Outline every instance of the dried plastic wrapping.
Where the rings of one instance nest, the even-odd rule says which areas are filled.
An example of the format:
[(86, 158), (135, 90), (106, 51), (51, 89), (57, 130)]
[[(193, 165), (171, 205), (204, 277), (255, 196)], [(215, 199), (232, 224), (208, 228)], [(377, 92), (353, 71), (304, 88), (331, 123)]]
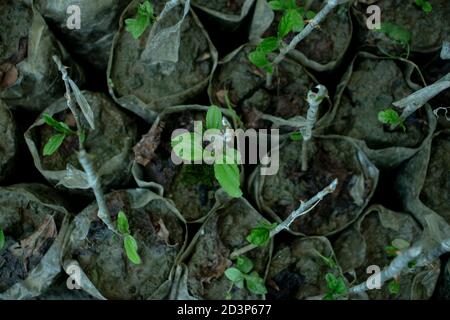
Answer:
[(237, 29), (242, 24), (243, 20), (247, 17), (251, 10), (255, 1), (256, 0), (246, 0), (238, 1), (242, 3), (240, 7), (240, 11), (230, 9), (229, 6), (230, 1), (226, 0), (192, 0), (192, 6), (206, 13), (207, 16), (216, 27), (223, 30), (229, 31), (233, 31)]
[(73, 275), (75, 269), (77, 284), (94, 298), (99, 299), (164, 299), (169, 295), (172, 282), (172, 274), (175, 266), (186, 244), (187, 232), (185, 221), (177, 209), (168, 201), (146, 189), (116, 191), (106, 196), (106, 201), (113, 220), (115, 220), (119, 211), (123, 211), (126, 215), (129, 222), (131, 235), (136, 239), (138, 246), (138, 252), (142, 260), (140, 265), (134, 265), (127, 259), (121, 237), (110, 230), (97, 217), (98, 206), (95, 202), (79, 213), (70, 226), (69, 232), (64, 249), (64, 268), (68, 275)]
[[(251, 43), (238, 48), (221, 60), (212, 78), (208, 91), (211, 103), (227, 108), (226, 93), (233, 106), (242, 117), (245, 128), (281, 128), (288, 131), (304, 126), (306, 114), (309, 107), (306, 98), (308, 91), (314, 87), (318, 82), (307, 70), (293, 60), (284, 59), (275, 73), (272, 87), (267, 88), (265, 84), (265, 72), (257, 68), (249, 61), (248, 55), (255, 48)], [(331, 108), (331, 103), (329, 99), (325, 99), (319, 109), (319, 118), (314, 129), (318, 130), (323, 124)], [(292, 126), (285, 126), (288, 121)]]
[(18, 135), (15, 122), (11, 113), (8, 107), (0, 99), (0, 151), (1, 149), (0, 158), (0, 182), (12, 173), (14, 161), (16, 157), (16, 153), (18, 148)]
[[(85, 147), (92, 159), (95, 168), (104, 188), (123, 186), (131, 179), (132, 153), (132, 147), (136, 141), (138, 135), (135, 123), (104, 94), (84, 91), (82, 93), (90, 104), (94, 114), (95, 130), (90, 130), (86, 120), (82, 117), (81, 124), (86, 133)], [(82, 170), (77, 157), (78, 145), (78, 138), (74, 136), (66, 138), (59, 150), (51, 156), (43, 156), (43, 146), (55, 132), (52, 128), (45, 124), (44, 120), (41, 115), (32, 126), (25, 132), (25, 140), (33, 157), (34, 164), (41, 174), (52, 184), (70, 189), (81, 189), (86, 190), (90, 188), (85, 174)], [(69, 123), (74, 119), (67, 106), (65, 98), (61, 98), (46, 109), (45, 112), (54, 117), (60, 116)]]
[(12, 47), (17, 61), (3, 62), (11, 57), (0, 55), (3, 64), (2, 69), (7, 65), (11, 66), (10, 72), (11, 78), (0, 87), (0, 96), (10, 107), (22, 107), (28, 110), (41, 111), (49, 104), (54, 101), (65, 92), (64, 85), (56, 65), (52, 59), (53, 54), (59, 56), (68, 69), (69, 76), (78, 83), (84, 82), (84, 77), (80, 68), (70, 57), (66, 51), (53, 35), (42, 17), (32, 5), (30, 0), (17, 1), (5, 0), (0, 7), (1, 9), (0, 21), (4, 19), (13, 20), (11, 19), (24, 20), (18, 24), (12, 24), (8, 22), (1, 22), (2, 28), (0, 28), (4, 41)]
[[(118, 22), (122, 12), (131, 0), (78, 0), (74, 1), (70, 0), (55, 1), (41, 0), (34, 0), (36, 7), (49, 24), (57, 30), (64, 38), (64, 45), (78, 56), (95, 67), (106, 71), (111, 46), (115, 32), (118, 28)], [(72, 19), (76, 18), (78, 11), (80, 14), (80, 29), (73, 26), (68, 27)]]
[(125, 30), (124, 21), (135, 13), (139, 1), (133, 1), (124, 12), (120, 20), (119, 30), (114, 39), (108, 67), (108, 85), (110, 93), (120, 105), (132, 111), (151, 123), (159, 112), (170, 106), (182, 104), (202, 92), (207, 86), (211, 75), (217, 64), (218, 55), (206, 31), (190, 7), (190, 1), (173, 0), (166, 2), (159, 0), (152, 2), (155, 14), (159, 16), (156, 22), (151, 25), (138, 40), (133, 39), (130, 33)]
[[(427, 234), (410, 214), (399, 212), (395, 212), (378, 205), (373, 205), (360, 218), (357, 222), (339, 236), (334, 243), (334, 249), (343, 271), (351, 277), (353, 283), (358, 284), (366, 280), (373, 272), (367, 272), (367, 268), (371, 266), (378, 266), (381, 270), (390, 264), (391, 259), (385, 249), (395, 240), (403, 240), (412, 245), (426, 241)], [(405, 299), (409, 300), (428, 299), (432, 297), (440, 271), (440, 263), (438, 259), (430, 262), (426, 267), (416, 266), (403, 271), (399, 278), (400, 290), (398, 295), (390, 294), (387, 283), (380, 289), (368, 290), (365, 299)]]
[[(383, 58), (364, 52), (360, 52), (356, 56), (339, 84), (336, 91), (333, 109), (326, 121), (330, 126), (327, 132), (347, 136), (360, 146), (371, 161), (379, 168), (394, 168), (418, 152), (433, 133), (436, 127), (436, 119), (428, 104), (405, 120), (406, 132), (399, 129), (395, 132), (387, 132), (383, 125), (378, 119), (378, 113), (383, 110), (388, 109), (392, 103), (412, 93), (421, 87), (411, 81), (411, 76), (415, 69), (415, 65), (405, 60), (400, 60), (393, 58)], [(373, 81), (375, 76), (378, 81)]]
[[(291, 51), (288, 56), (296, 61), (313, 70), (320, 72), (332, 70), (336, 68), (342, 60), (351, 42), (353, 31), (353, 25), (348, 4), (344, 4), (339, 6), (321, 23), (320, 27), (315, 30), (298, 45), (295, 50)], [(250, 30), (249, 40), (253, 43), (258, 43), (263, 38), (274, 35), (278, 27), (278, 22), (281, 17), (270, 8), (267, 0), (257, 0)], [(322, 1), (314, 0), (309, 10), (313, 10), (317, 13), (325, 3)], [(302, 0), (300, 5), (305, 5)]]
[[(432, 12), (426, 13), (412, 1), (392, 0), (394, 1), (377, 1), (375, 4), (380, 7), (382, 14), (382, 19), (381, 23), (390, 23), (401, 27), (409, 32), (411, 36), (411, 40), (409, 45), (411, 51), (424, 53), (438, 51), (442, 46), (445, 40), (450, 41), (450, 25), (447, 18), (450, 14), (450, 8), (447, 0), (437, 0), (432, 2)], [(368, 30), (367, 23), (366, 4), (359, 4), (351, 8), (357, 23), (355, 27), (355, 32), (358, 37), (368, 45), (377, 47), (382, 52), (395, 52), (399, 44), (378, 30)]]
[(332, 135), (324, 136), (315, 135), (308, 143), (308, 170), (302, 173), (301, 168), (302, 141), (287, 141), (281, 145), (279, 154), (280, 162), (279, 171), (274, 175), (261, 175), (261, 166), (257, 167), (249, 178), (248, 190), (260, 210), (268, 214), (274, 221), (279, 223), (300, 206), (301, 201), (306, 201), (314, 196), (334, 180), (338, 178), (338, 184), (336, 190), (324, 198), (311, 213), (303, 216), (294, 221), (290, 229), (292, 233), (299, 235), (316, 236), (328, 236), (343, 230), (357, 219), (372, 198), (378, 183), (379, 171), (369, 160), (364, 153), (352, 140), (345, 137)]
[[(63, 241), (68, 227), (68, 214), (63, 205), (63, 201), (47, 186), (36, 184), (28, 184), (26, 185), (15, 185), (8, 187), (0, 187), (0, 202), (2, 209), (2, 214), (0, 218), (0, 229), (4, 231), (6, 238), (6, 242), (4, 248), (0, 250), (1, 266), (0, 276), (3, 287), (5, 280), (11, 285), (0, 293), (0, 299), (10, 300), (25, 299), (30, 299), (40, 295), (50, 286), (61, 271), (60, 261), (62, 252)], [(17, 223), (28, 218), (27, 224), (19, 225), (24, 228), (13, 235)], [(51, 226), (51, 233), (45, 234), (45, 226)], [(26, 270), (27, 266), (32, 269)], [(25, 268), (26, 272), (22, 272)]]
[[(218, 196), (221, 204), (208, 218), (196, 234), (183, 254), (174, 276), (175, 281), (170, 294), (170, 299), (223, 300), (230, 287), (231, 283), (224, 274), (225, 270), (232, 265), (233, 261), (229, 258), (233, 251), (241, 248), (248, 244), (246, 237), (251, 229), (258, 227), (263, 221), (268, 222), (243, 198), (230, 199), (224, 192), (219, 192)], [(253, 249), (244, 255), (254, 263), (254, 271), (257, 271), (260, 277), (265, 278), (268, 270), (274, 241), (270, 240), (267, 245)], [(244, 289), (233, 288), (230, 292), (234, 300), (250, 300), (263, 299), (264, 295), (255, 295)]]
[(436, 216), (435, 220), (440, 222), (443, 226), (450, 224), (449, 201), (449, 182), (450, 184), (448, 157), (450, 130), (445, 130), (435, 134), (434, 137), (430, 137), (426, 140), (423, 148), (413, 157), (401, 166), (395, 184), (395, 189), (398, 197), (407, 211), (411, 212), (422, 225), (427, 225), (427, 216)]
[[(182, 105), (169, 108), (159, 115), (149, 131), (135, 147), (135, 160), (132, 170), (133, 176), (138, 186), (142, 188), (149, 188), (158, 194), (163, 195), (176, 206), (188, 223), (202, 223), (220, 204), (217, 197), (217, 192), (221, 189), (214, 176), (213, 166), (206, 164), (184, 165), (176, 166), (172, 161), (170, 140), (173, 131), (177, 129), (186, 129), (192, 131), (193, 121), (204, 121), (206, 113), (209, 107), (198, 105)], [(244, 175), (243, 165), (241, 168), (241, 182), (243, 181)], [(228, 110), (221, 110), (226, 117), (230, 115)]]
[[(344, 278), (332, 247), (328, 239), (324, 237), (307, 237), (305, 238), (297, 238), (291, 242), (287, 243), (281, 243), (275, 250), (272, 258), (268, 275), (269, 291), (268, 298), (277, 300), (300, 299), (313, 299), (318, 296), (325, 294), (328, 290), (325, 274), (330, 273), (337, 277)], [(324, 257), (338, 263), (333, 267), (324, 262)]]

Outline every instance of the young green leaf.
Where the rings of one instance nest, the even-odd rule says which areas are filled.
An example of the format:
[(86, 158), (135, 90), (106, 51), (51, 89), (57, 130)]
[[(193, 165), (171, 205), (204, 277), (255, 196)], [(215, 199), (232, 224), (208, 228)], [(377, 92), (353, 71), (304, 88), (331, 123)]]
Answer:
[(385, 34), (390, 38), (393, 40), (398, 42), (404, 45), (408, 44), (411, 40), (411, 34), (408, 30), (401, 26), (391, 23), (387, 22), (381, 24), (381, 27), (380, 31)]
[(270, 61), (268, 58), (266, 53), (260, 50), (256, 50), (256, 51), (251, 52), (248, 57), (251, 63), (252, 63), (256, 66), (263, 69), (267, 72), (272, 73), (273, 71), (273, 66), (272, 66)]
[(264, 39), (263, 39), (259, 45), (258, 44), (257, 50), (266, 53), (270, 53), (278, 49), (279, 47), (279, 39), (275, 37), (269, 37)]
[(378, 116), (378, 120), (382, 123), (385, 124), (394, 125), (398, 125), (404, 130), (402, 131), (406, 131), (406, 128), (399, 114), (394, 110), (389, 108), (383, 111), (379, 112)]
[(422, 10), (426, 13), (431, 13), (433, 9), (431, 3), (427, 1), (426, 0), (422, 6)]
[(270, 238), (270, 229), (265, 226), (261, 226), (251, 230), (250, 234), (247, 236), (246, 240), (250, 243), (257, 246), (263, 246), (267, 244)]
[(145, 1), (144, 3), (139, 5), (137, 13), (135, 18), (130, 18), (125, 20), (126, 30), (132, 34), (133, 38), (137, 40), (145, 31), (151, 24), (155, 20), (153, 7), (149, 1)]
[(294, 132), (290, 134), (290, 139), (293, 141), (299, 141), (303, 139), (301, 138), (303, 138), (301, 133), (298, 131), (296, 132)]
[(132, 236), (128, 234), (124, 238), (124, 246), (126, 254), (128, 258), (132, 263), (137, 265), (141, 263), (141, 259), (138, 253), (138, 246), (136, 241), (133, 236)]
[(275, 11), (279, 11), (284, 10), (284, 7), (282, 1), (269, 1), (268, 3), (271, 9)]
[(44, 113), (43, 116), (43, 118), (46, 124), (50, 126), (58, 132), (61, 133), (68, 135), (75, 135), (76, 133), (75, 131), (71, 130), (69, 126), (66, 123), (55, 120), (52, 116), (46, 113)]
[(217, 106), (213, 105), (208, 109), (206, 117), (206, 125), (207, 129), (218, 129), (218, 130), (222, 129), (222, 120), (223, 116), (221, 111)]
[(389, 282), (388, 287), (389, 292), (393, 295), (397, 295), (400, 291), (400, 283), (396, 280), (394, 279)]
[(252, 261), (248, 258), (244, 256), (241, 256), (237, 258), (236, 267), (242, 272), (246, 274), (247, 274), (252, 270), (254, 266)]
[(177, 136), (172, 139), (171, 144), (173, 151), (177, 156), (183, 160), (188, 161), (198, 161), (203, 159), (203, 155), (202, 138), (198, 133), (194, 132), (186, 132)]
[(43, 154), (45, 156), (50, 156), (54, 154), (59, 148), (62, 144), (66, 136), (65, 134), (59, 134), (52, 136), (45, 145), (44, 147)]
[(278, 31), (278, 38), (280, 39), (284, 39), (291, 31), (299, 32), (303, 29), (304, 25), (304, 23), (303, 19), (301, 15), (297, 10), (291, 9), (286, 11), (281, 20), (279, 24)]
[(254, 271), (249, 275), (245, 276), (245, 277), (247, 288), (251, 293), (258, 294), (262, 295), (267, 293), (267, 290), (265, 286), (265, 282), (263, 278), (260, 277), (256, 271)]
[(232, 197), (238, 198), (242, 196), (242, 192), (240, 188), (240, 177), (239, 168), (237, 164), (214, 164), (214, 173), (216, 178), (220, 185), (224, 190), (226, 192)]
[(5, 243), (5, 237), (4, 233), (2, 229), (0, 229), (0, 250), (4, 247)]
[(306, 18), (307, 20), (311, 20), (315, 18), (316, 14), (315, 12), (309, 10), (309, 11), (306, 12)]
[(387, 246), (383, 249), (385, 249), (385, 251), (389, 257), (396, 257), (399, 251), (397, 247), (393, 246)]
[(236, 268), (232, 267), (233, 268), (227, 268), (229, 269), (225, 270), (225, 275), (231, 282), (236, 283), (242, 281), (244, 278), (244, 276), (241, 271)]
[(118, 213), (117, 222), (117, 228), (120, 234), (121, 233), (122, 235), (126, 235), (130, 234), (128, 219), (123, 211), (121, 211)]

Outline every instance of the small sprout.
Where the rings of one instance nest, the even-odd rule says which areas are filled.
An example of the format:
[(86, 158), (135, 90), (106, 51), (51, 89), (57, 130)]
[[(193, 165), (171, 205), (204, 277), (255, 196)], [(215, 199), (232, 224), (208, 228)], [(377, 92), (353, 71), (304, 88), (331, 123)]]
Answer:
[(290, 134), (290, 139), (293, 141), (299, 141), (303, 139), (302, 134), (298, 131), (296, 132), (294, 132)]
[(59, 148), (62, 144), (67, 135), (64, 134), (57, 134), (53, 136), (52, 136), (45, 145), (43, 151), (43, 155), (46, 156), (50, 156), (54, 154)]
[(244, 289), (246, 287), (249, 292), (256, 294), (266, 294), (267, 292), (264, 279), (260, 277), (258, 273), (255, 271), (252, 272), (254, 265), (252, 261), (248, 258), (244, 256), (241, 256), (237, 258), (235, 267), (230, 267), (225, 271), (225, 275), (232, 283), (230, 288), (226, 295), (226, 299), (229, 300), (231, 299), (231, 291), (234, 286), (240, 289)]
[(54, 154), (60, 147), (64, 141), (66, 137), (71, 135), (75, 135), (78, 133), (71, 129), (66, 123), (55, 120), (50, 114), (44, 113), (43, 118), (46, 124), (53, 128), (58, 134), (51, 137), (45, 145), (43, 151), (43, 156), (50, 156)]
[(328, 291), (327, 293), (323, 298), (323, 300), (335, 300), (341, 296), (346, 294), (347, 292), (347, 287), (346, 287), (344, 279), (341, 277), (337, 277), (331, 273), (327, 273), (325, 277), (327, 284)]
[(398, 113), (393, 109), (390, 108), (385, 110), (378, 113), (378, 119), (381, 123), (394, 126), (399, 126), (404, 130), (402, 131), (406, 132), (406, 127), (403, 122), (403, 121)]
[(216, 129), (221, 130), (223, 125), (222, 124), (222, 114), (220, 109), (216, 106), (211, 106), (208, 111), (206, 117), (206, 127), (209, 129)]
[(126, 27), (126, 31), (130, 32), (132, 34), (133, 38), (137, 40), (145, 31), (156, 19), (154, 15), (154, 10), (152, 5), (150, 1), (146, 1), (138, 6), (138, 10), (135, 18), (130, 18), (125, 20)]
[(5, 243), (5, 237), (4, 233), (2, 229), (0, 229), (0, 250), (4, 247)]
[(270, 238), (270, 232), (276, 228), (277, 224), (276, 223), (270, 224), (269, 225), (266, 221), (259, 226), (251, 230), (250, 234), (247, 236), (246, 240), (250, 243), (257, 246), (265, 246), (268, 242)]
[(431, 3), (429, 1), (423, 0), (415, 0), (415, 4), (419, 7), (426, 13), (431, 13), (433, 9)]
[(388, 289), (390, 293), (390, 294), (394, 295), (398, 295), (400, 291), (400, 282), (396, 279), (392, 279), (388, 284)]
[(141, 259), (138, 253), (138, 246), (136, 241), (134, 237), (130, 233), (128, 220), (124, 212), (120, 211), (117, 218), (117, 229), (119, 233), (123, 236), (123, 242), (126, 254), (128, 258), (132, 263), (137, 265), (141, 263)]
[(384, 33), (387, 36), (391, 39), (398, 42), (403, 45), (408, 45), (410, 42), (412, 37), (410, 32), (402, 26), (387, 22), (386, 23), (382, 23), (381, 26), (380, 32)]
[(392, 241), (391, 243), (392, 244), (385, 247), (385, 251), (389, 257), (396, 257), (400, 252), (401, 251), (406, 249), (410, 247), (410, 243), (407, 241), (406, 240), (397, 238)]

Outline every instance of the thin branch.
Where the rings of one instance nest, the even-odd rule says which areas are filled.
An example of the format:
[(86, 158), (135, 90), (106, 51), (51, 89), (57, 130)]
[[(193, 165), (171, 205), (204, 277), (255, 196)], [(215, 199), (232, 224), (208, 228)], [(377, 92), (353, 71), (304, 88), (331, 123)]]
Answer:
[[(335, 191), (338, 183), (338, 179), (335, 179), (333, 182), (306, 202), (302, 202), (299, 208), (291, 213), (287, 218), (274, 229), (270, 233), (269, 238), (272, 238), (279, 233), (284, 230), (289, 230), (291, 225), (295, 220), (313, 210), (318, 203), (327, 195)], [(253, 244), (250, 244), (246, 246), (232, 252), (230, 256), (232, 258), (239, 256), (259, 247)]]

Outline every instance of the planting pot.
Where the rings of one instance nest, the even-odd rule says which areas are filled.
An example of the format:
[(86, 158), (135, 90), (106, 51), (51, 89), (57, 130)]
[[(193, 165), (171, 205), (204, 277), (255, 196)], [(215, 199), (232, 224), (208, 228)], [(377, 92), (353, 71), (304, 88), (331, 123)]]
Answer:
[[(216, 192), (221, 188), (214, 175), (214, 169), (212, 165), (204, 164), (189, 164), (175, 165), (171, 159), (172, 152), (171, 137), (175, 129), (185, 129), (194, 133), (194, 121), (202, 121), (205, 130), (205, 117), (208, 107), (196, 105), (189, 106), (178, 106), (167, 109), (158, 118), (149, 131), (135, 147), (135, 156), (136, 162), (133, 166), (133, 175), (139, 187), (150, 188), (172, 201), (188, 223), (204, 221), (217, 204)], [(225, 114), (228, 112), (223, 110)]]
[[(93, 110), (95, 129), (91, 130), (85, 118), (81, 115), (81, 125), (86, 134), (85, 149), (92, 158), (93, 166), (100, 178), (103, 188), (107, 189), (124, 185), (131, 179), (132, 147), (137, 139), (137, 131), (136, 126), (132, 119), (125, 114), (104, 94), (84, 91), (82, 93), (87, 100)], [(78, 136), (74, 135), (66, 137), (60, 148), (52, 156), (43, 156), (43, 149), (48, 140), (57, 133), (54, 129), (46, 124), (41, 115), (36, 121), (25, 133), (25, 139), (34, 161), (35, 166), (50, 183), (70, 189), (90, 189), (85, 174), (81, 169), (77, 154), (79, 146)], [(65, 98), (61, 98), (44, 111), (59, 121), (64, 122), (75, 130), (75, 122), (74, 117), (67, 106)], [(83, 194), (91, 191), (82, 191)]]
[[(420, 225), (408, 213), (395, 212), (378, 205), (374, 205), (367, 210), (356, 223), (340, 235), (334, 243), (335, 252), (343, 272), (352, 277), (355, 284), (361, 283), (367, 280), (373, 271), (367, 272), (369, 266), (377, 266), (381, 270), (390, 264), (393, 257), (389, 255), (389, 247), (399, 240), (403, 240), (412, 245), (421, 239), (423, 232)], [(397, 280), (401, 286), (398, 294), (390, 293), (388, 282), (379, 289), (367, 290), (365, 298), (377, 300), (398, 299), (409, 299), (413, 300), (422, 299), (428, 299), (432, 296), (440, 271), (440, 263), (438, 259), (426, 267), (415, 267), (413, 261)]]
[(235, 31), (240, 26), (251, 10), (255, 1), (256, 0), (192, 0), (192, 6), (204, 12), (206, 16), (217, 28), (228, 31)]
[[(289, 53), (289, 57), (309, 68), (319, 72), (332, 70), (336, 68), (342, 60), (350, 44), (352, 37), (353, 27), (348, 4), (344, 4), (339, 6), (320, 24), (320, 28), (314, 30)], [(257, 0), (250, 32), (250, 42), (257, 43), (263, 38), (277, 36), (278, 26), (283, 15), (282, 11), (273, 11), (269, 6), (267, 0)], [(324, 4), (323, 1), (314, 0), (312, 1), (307, 1), (307, 10), (311, 10), (318, 13)], [(305, 1), (296, 0), (298, 6), (305, 6)], [(294, 35), (287, 37), (286, 42), (290, 42), (294, 37)]]
[(168, 295), (171, 284), (169, 278), (172, 269), (184, 247), (187, 236), (186, 226), (184, 220), (177, 210), (169, 202), (148, 190), (144, 189), (116, 191), (109, 194), (105, 197), (114, 225), (120, 210), (125, 213), (129, 223), (130, 232), (137, 242), (141, 264), (137, 265), (128, 260), (124, 247), (122, 236), (111, 231), (97, 216), (98, 210), (97, 203), (93, 203), (76, 216), (70, 227), (70, 238), (66, 244), (64, 259), (64, 268), (69, 275), (71, 268), (79, 268), (79, 286), (93, 297), (99, 299), (161, 299)]
[[(380, 58), (370, 54), (362, 52), (357, 55), (338, 86), (335, 98), (333, 111), (330, 116), (332, 120), (327, 132), (352, 137), (360, 146), (375, 165), (381, 168), (392, 168), (414, 155), (423, 145), (424, 140), (432, 134), (436, 126), (436, 120), (428, 104), (408, 117), (404, 123), (406, 129), (404, 130), (399, 126), (394, 131), (378, 120), (379, 112), (391, 108), (391, 104), (407, 96), (420, 88), (410, 81), (410, 77), (413, 70), (412, 65), (405, 61), (391, 58)], [(398, 115), (403, 111), (398, 109)]]
[(1, 149), (0, 158), (0, 182), (12, 173), (15, 158), (18, 147), (18, 138), (16, 126), (15, 122), (11, 113), (8, 107), (0, 100), (0, 151)]
[[(35, 3), (36, 7), (49, 24), (56, 29), (63, 40), (65, 46), (91, 65), (101, 70), (106, 70), (111, 46), (114, 35), (118, 28), (118, 22), (122, 12), (131, 0), (103, 0), (99, 1), (81, 0), (74, 1), (70, 0), (57, 1), (37, 0)], [(80, 28), (78, 29), (74, 26), (68, 27), (72, 16), (68, 12), (76, 13), (76, 11), (67, 10), (72, 6), (78, 6), (80, 15)]]
[[(390, 23), (407, 30), (411, 37), (409, 48), (410, 51), (423, 53), (436, 51), (440, 49), (444, 41), (450, 39), (450, 26), (447, 20), (450, 13), (450, 8), (447, 0), (438, 0), (430, 2), (433, 8), (431, 13), (426, 13), (412, 1), (393, 0), (391, 1), (375, 1), (374, 4), (380, 7), (381, 11), (381, 23)], [(399, 44), (378, 30), (369, 30), (366, 25), (368, 16), (366, 12), (368, 5), (360, 3), (352, 8), (357, 22), (357, 26), (355, 26), (355, 32), (367, 45), (376, 47), (382, 52), (393, 54), (398, 54), (406, 48), (399, 49)]]
[[(267, 120), (267, 116), (293, 120), (298, 116), (306, 117), (308, 106), (306, 99), (308, 91), (318, 83), (302, 66), (286, 58), (275, 72), (272, 86), (266, 87), (265, 71), (256, 67), (249, 61), (248, 56), (256, 47), (247, 44), (231, 53), (221, 61), (214, 75), (209, 88), (209, 96), (212, 103), (227, 108), (226, 97), (227, 93), (231, 103), (241, 117), (245, 127), (250, 128), (271, 128), (273, 120)], [(319, 118), (323, 117), (330, 108), (329, 102), (325, 100), (319, 110)], [(315, 127), (321, 126), (323, 121), (319, 120)]]
[(305, 238), (297, 238), (288, 244), (284, 243), (280, 244), (274, 251), (267, 279), (269, 293), (267, 294), (268, 299), (280, 300), (313, 298), (327, 293), (326, 273), (330, 273), (337, 277), (343, 277), (342, 273), (338, 265), (332, 266), (326, 263), (324, 259), (332, 259), (335, 263), (336, 259), (335, 254), (331, 245), (327, 238), (323, 237), (309, 237)]
[(53, 190), (43, 185), (35, 184), (15, 185), (8, 187), (0, 187), (0, 203), (2, 210), (0, 217), (0, 228), (5, 234), (5, 245), (0, 250), (0, 299), (30, 299), (43, 293), (53, 282), (61, 270), (60, 261), (62, 250), (62, 243), (67, 230), (67, 210), (62, 206), (63, 202)]
[(437, 289), (437, 298), (441, 300), (450, 300), (450, 259), (447, 259), (447, 263), (446, 263), (442, 273), (443, 273), (442, 277), (440, 281), (439, 286)]
[(436, 133), (433, 139), (428, 139), (423, 149), (401, 167), (397, 179), (395, 189), (405, 208), (412, 213), (424, 226), (426, 216), (437, 214), (448, 224), (450, 224), (450, 196), (448, 191), (450, 187), (450, 165), (447, 158), (450, 151), (450, 130), (445, 130)]
[[(197, 299), (216, 300), (224, 300), (229, 291), (233, 300), (251, 300), (264, 298), (263, 296), (254, 294), (247, 290), (234, 287), (230, 292), (231, 282), (224, 274), (225, 270), (233, 265), (233, 261), (229, 258), (232, 252), (247, 245), (246, 238), (252, 229), (258, 227), (262, 222), (267, 222), (244, 198), (230, 199), (222, 192), (218, 194), (222, 204), (209, 217), (197, 233), (183, 255), (182, 260), (187, 267), (183, 281), (177, 285), (177, 292), (170, 297), (175, 298), (185, 298), (189, 297)], [(244, 254), (248, 258), (254, 263), (253, 271), (257, 271), (260, 277), (265, 278), (272, 251), (272, 240), (267, 245), (256, 248)]]
[(295, 210), (299, 207), (302, 201), (307, 201), (330, 184), (335, 179), (339, 180), (335, 191), (325, 197), (315, 208), (312, 212), (296, 219), (292, 224), (290, 230), (296, 234), (326, 236), (341, 231), (357, 219), (372, 197), (378, 182), (378, 171), (361, 150), (348, 138), (337, 136), (315, 136), (308, 143), (307, 163), (309, 167), (307, 171), (302, 171), (302, 141), (286, 141), (280, 148), (280, 162), (279, 171), (274, 175), (262, 176), (259, 167), (253, 172), (249, 180), (249, 190), (261, 211), (268, 213), (277, 223), (285, 219)]
[(53, 54), (59, 56), (64, 64), (69, 67), (68, 71), (73, 80), (80, 83), (83, 79), (81, 70), (70, 58), (65, 50), (52, 34), (42, 17), (28, 0), (17, 1), (5, 0), (0, 3), (0, 35), (2, 42), (0, 49), (0, 98), (11, 107), (22, 107), (28, 110), (41, 111), (50, 103), (54, 101), (65, 92), (64, 84), (60, 77), (58, 69), (52, 58)]
[(217, 53), (205, 30), (196, 16), (189, 8), (189, 1), (181, 3), (170, 9), (163, 9), (165, 0), (152, 1), (158, 20), (136, 41), (129, 32), (125, 30), (124, 20), (135, 15), (139, 1), (133, 1), (124, 12), (121, 18), (119, 30), (114, 39), (108, 69), (108, 84), (110, 93), (120, 105), (134, 112), (148, 121), (153, 121), (158, 113), (170, 106), (181, 104), (201, 93), (207, 86), (211, 75), (217, 63)]

